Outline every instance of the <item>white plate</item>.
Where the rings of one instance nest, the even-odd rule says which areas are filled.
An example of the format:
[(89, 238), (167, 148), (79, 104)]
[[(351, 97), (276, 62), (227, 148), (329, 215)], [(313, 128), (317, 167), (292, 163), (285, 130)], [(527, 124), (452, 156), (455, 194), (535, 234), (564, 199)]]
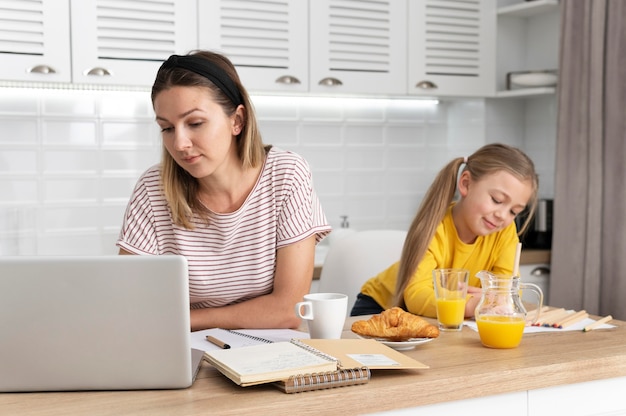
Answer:
[(360, 338), (370, 339), (374, 339), (396, 350), (407, 350), (414, 349), (418, 345), (419, 345), (433, 341), (436, 338), (412, 338), (406, 341), (390, 341), (384, 338), (368, 337), (355, 334)]

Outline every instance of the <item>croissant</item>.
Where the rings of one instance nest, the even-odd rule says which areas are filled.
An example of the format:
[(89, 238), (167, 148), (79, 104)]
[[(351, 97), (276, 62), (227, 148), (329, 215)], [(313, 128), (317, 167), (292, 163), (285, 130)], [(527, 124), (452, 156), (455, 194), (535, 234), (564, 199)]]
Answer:
[(383, 338), (393, 341), (405, 341), (411, 338), (435, 338), (439, 336), (439, 330), (437, 326), (431, 324), (424, 319), (411, 313), (405, 311), (398, 307), (394, 307), (370, 318), (371, 319), (355, 321), (351, 327), (353, 332), (359, 335), (372, 337)]

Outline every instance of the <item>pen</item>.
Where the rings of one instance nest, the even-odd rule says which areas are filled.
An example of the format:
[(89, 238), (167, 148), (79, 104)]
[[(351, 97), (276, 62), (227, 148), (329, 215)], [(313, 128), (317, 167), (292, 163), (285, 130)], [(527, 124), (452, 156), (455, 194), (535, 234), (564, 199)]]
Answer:
[(231, 348), (229, 344), (227, 344), (212, 336), (206, 336), (206, 340), (223, 349), (227, 349)]

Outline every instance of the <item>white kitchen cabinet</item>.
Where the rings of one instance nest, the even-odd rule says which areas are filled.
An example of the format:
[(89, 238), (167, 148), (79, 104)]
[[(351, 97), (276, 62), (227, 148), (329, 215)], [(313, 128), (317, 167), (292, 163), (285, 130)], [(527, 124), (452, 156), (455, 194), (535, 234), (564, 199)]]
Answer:
[(39, 82), (71, 82), (71, 76), (70, 46), (69, 0), (24, 1), (12, 0), (0, 0), (0, 6), (2, 17), (0, 21), (0, 56), (2, 60), (0, 67), (0, 80)]
[(495, 39), (496, 27), (495, 0), (452, 1), (448, 0), (408, 0), (408, 94), (430, 96), (486, 97), (495, 95), (494, 79), (495, 75)]
[(525, 97), (544, 94), (553, 94), (555, 90), (554, 86), (542, 87), (507, 89), (507, 74), (511, 72), (558, 70), (560, 23), (560, 10), (558, 0), (535, 0), (530, 2), (518, 0), (498, 0), (497, 21), (496, 87), (498, 97)]
[(406, 94), (406, 34), (407, 26), (406, 11), (407, 5), (406, 0), (315, 0), (310, 2), (310, 91), (315, 93), (348, 94), (354, 93), (391, 95)]
[(185, 54), (197, 47), (197, 0), (154, 0), (150, 1), (134, 0), (71, 0), (71, 30), (72, 36), (71, 47), (73, 78), (73, 83), (144, 86), (152, 85), (156, 73), (163, 60), (172, 54)]
[(307, 0), (277, 0), (270, 2), (254, 0), (217, 0), (205, 1), (199, 0), (198, 5), (198, 43), (200, 48), (223, 53), (231, 60), (236, 67), (244, 86), (249, 90), (257, 92), (263, 91), (306, 92), (309, 86), (308, 31), (309, 25)]
[(406, 0), (323, 0), (305, 1), (276, 0), (271, 2), (255, 0), (218, 0), (209, 2), (199, 1), (199, 47), (225, 53), (235, 65), (247, 89), (256, 92), (305, 92), (339, 94), (405, 94), (406, 60)]

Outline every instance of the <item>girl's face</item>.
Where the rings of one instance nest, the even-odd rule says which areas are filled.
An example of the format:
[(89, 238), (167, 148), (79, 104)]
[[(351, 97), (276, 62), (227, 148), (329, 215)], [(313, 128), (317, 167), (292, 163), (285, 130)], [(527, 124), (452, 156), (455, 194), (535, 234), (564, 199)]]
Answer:
[(163, 144), (169, 153), (177, 163), (195, 178), (203, 178), (225, 169), (229, 163), (237, 159), (235, 140), (241, 129), (241, 123), (243, 112), (243, 107), (239, 107), (234, 115), (230, 116), (226, 115), (221, 106), (214, 101), (206, 87), (173, 87), (159, 93), (155, 98), (153, 103), (157, 122), (161, 129)]
[(507, 171), (502, 170), (491, 174), (483, 176), (479, 181), (473, 179), (468, 171), (463, 172), (459, 180), (459, 191), (461, 198), (453, 214), (458, 234), (462, 241), (466, 243), (473, 243), (477, 237), (487, 235), (502, 230), (511, 224), (515, 218), (526, 206), (532, 194), (532, 186), (530, 181), (521, 181)]

